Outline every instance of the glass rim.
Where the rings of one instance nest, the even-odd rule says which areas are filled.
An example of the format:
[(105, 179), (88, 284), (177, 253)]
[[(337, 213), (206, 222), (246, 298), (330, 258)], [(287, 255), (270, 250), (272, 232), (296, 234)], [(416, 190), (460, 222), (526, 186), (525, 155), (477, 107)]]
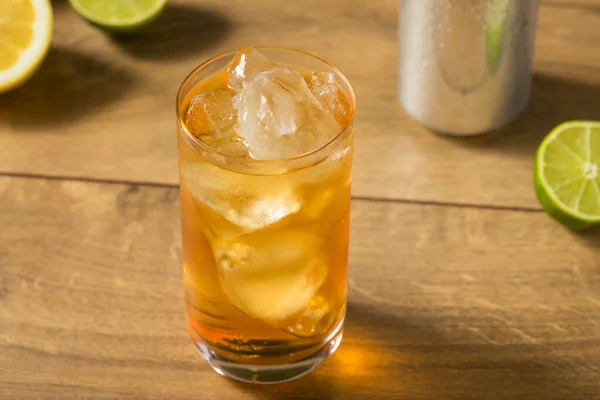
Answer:
[(182, 109), (182, 104), (185, 97), (183, 93), (185, 87), (193, 78), (198, 73), (213, 63), (226, 57), (234, 55), (241, 49), (230, 50), (216, 55), (201, 63), (188, 74), (181, 84), (177, 92), (176, 103), (177, 120), (184, 133), (186, 141), (190, 144), (194, 151), (198, 152), (197, 146), (203, 151), (214, 154), (215, 156), (229, 160), (242, 162), (251, 165), (267, 165), (293, 162), (314, 156), (335, 143), (342, 137), (347, 130), (351, 129), (354, 121), (356, 106), (356, 102), (354, 90), (352, 86), (344, 74), (331, 64), (323, 59), (310, 53), (300, 50), (291, 48), (276, 46), (252, 46), (257, 49), (273, 50), (297, 53), (304, 56), (307, 56), (327, 66), (331, 71), (339, 77), (349, 90), (350, 116), (348, 124), (339, 131), (331, 140), (320, 146), (312, 150), (292, 157), (272, 159), (255, 159), (229, 155), (221, 152), (201, 141), (192, 134), (188, 128), (183, 118)]

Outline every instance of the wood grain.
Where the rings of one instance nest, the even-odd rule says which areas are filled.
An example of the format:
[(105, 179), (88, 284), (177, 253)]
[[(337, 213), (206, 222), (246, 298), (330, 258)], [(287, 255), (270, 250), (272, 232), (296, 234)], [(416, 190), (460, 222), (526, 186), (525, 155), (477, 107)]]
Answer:
[(575, 118), (600, 119), (600, 33), (600, 0), (552, 0), (544, 2), (540, 12), (532, 102), (524, 117), (495, 135), (470, 140), (436, 136), (408, 118), (395, 100), (397, 0), (309, 0), (305, 2), (269, 1), (172, 0), (162, 17), (147, 30), (131, 37), (113, 38), (84, 23), (63, 1), (55, 1), (55, 33), (51, 50), (40, 71), (25, 86), (0, 97), (0, 171), (11, 174), (35, 174), (176, 184), (176, 169), (174, 101), (176, 90), (187, 73), (209, 56), (246, 44), (291, 46), (319, 54), (338, 66), (353, 83), (358, 99), (354, 192), (355, 196), (422, 201), (528, 208), (539, 208), (531, 187), (532, 157), (542, 137), (558, 122)]
[(0, 177), (0, 395), (0, 399), (351, 399), (600, 399), (600, 235), (573, 235), (540, 213), (370, 201), (353, 202), (349, 305), (344, 342), (334, 357), (315, 373), (294, 383), (261, 388), (238, 384), (217, 375), (196, 356), (184, 326), (179, 247), (179, 208), (176, 188)]

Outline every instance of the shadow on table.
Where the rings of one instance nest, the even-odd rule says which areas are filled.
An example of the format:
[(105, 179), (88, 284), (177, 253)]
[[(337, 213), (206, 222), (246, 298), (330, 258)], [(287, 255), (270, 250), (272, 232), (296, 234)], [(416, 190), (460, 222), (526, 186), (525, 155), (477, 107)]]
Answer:
[(225, 16), (214, 11), (201, 8), (172, 4), (167, 4), (161, 15), (149, 25), (145, 27), (138, 32), (129, 34), (111, 36), (112, 41), (128, 53), (140, 59), (149, 59), (168, 63), (178, 58), (195, 57), (202, 51), (217, 43), (227, 36), (231, 30), (231, 22)]
[(568, 360), (562, 360), (558, 357), (549, 358), (550, 350), (530, 345), (501, 345), (489, 342), (476, 335), (465, 340), (465, 336), (477, 331), (476, 327), (461, 334), (442, 332), (428, 322), (433, 319), (416, 315), (404, 317), (385, 313), (362, 304), (351, 304), (348, 308), (345, 331), (345, 338), (337, 353), (321, 368), (309, 375), (296, 381), (277, 385), (259, 386), (237, 383), (232, 383), (258, 399), (281, 400), (324, 400), (427, 399), (499, 399), (585, 399), (595, 382), (573, 383), (578, 375)]
[(596, 251), (598, 255), (598, 267), (600, 267), (600, 228), (596, 228), (592, 230), (582, 231), (574, 231), (569, 229), (565, 227), (569, 234), (573, 235), (577, 240), (586, 246)]
[(600, 120), (600, 85), (590, 85), (580, 82), (543, 74), (536, 74), (533, 79), (531, 99), (527, 109), (512, 123), (505, 127), (485, 135), (469, 137), (457, 137), (445, 135), (439, 135), (442, 139), (453, 142), (457, 145), (472, 148), (476, 150), (506, 153), (522, 157), (533, 157), (541, 141), (555, 126), (564, 121), (581, 119), (592, 120)]
[(71, 123), (122, 97), (130, 87), (134, 78), (126, 71), (98, 58), (60, 48), (52, 47), (40, 68), (24, 85), (0, 96), (0, 118), (17, 127), (22, 126), (33, 128), (45, 129), (52, 125), (61, 125)]
[(50, 0), (52, 4), (53, 7), (59, 7), (68, 6), (68, 0)]

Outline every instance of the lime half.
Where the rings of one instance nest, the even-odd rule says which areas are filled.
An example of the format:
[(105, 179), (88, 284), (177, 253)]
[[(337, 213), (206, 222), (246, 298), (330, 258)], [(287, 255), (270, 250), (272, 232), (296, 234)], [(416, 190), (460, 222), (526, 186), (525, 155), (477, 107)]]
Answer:
[(536, 154), (534, 173), (535, 189), (539, 200), (544, 209), (554, 218), (573, 229), (583, 229), (600, 226), (600, 122), (578, 121), (564, 123), (556, 127), (542, 142)]
[(134, 31), (146, 25), (158, 17), (168, 0), (68, 0), (75, 11), (91, 23), (99, 27), (108, 31), (121, 32), (127, 32)]

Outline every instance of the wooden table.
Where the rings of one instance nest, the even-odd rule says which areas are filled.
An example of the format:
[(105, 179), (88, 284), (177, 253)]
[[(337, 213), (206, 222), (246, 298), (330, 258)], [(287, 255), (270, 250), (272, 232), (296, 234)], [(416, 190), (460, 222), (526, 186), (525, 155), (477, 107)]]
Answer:
[[(143, 34), (116, 40), (87, 25), (61, 0), (54, 3), (55, 31), (52, 48), (40, 71), (24, 86), (0, 97), (0, 399), (587, 399), (600, 399), (600, 235), (572, 233), (545, 216), (532, 191), (532, 157), (542, 137), (559, 121), (581, 118), (600, 119), (600, 0), (547, 0), (540, 9), (531, 106), (519, 120), (496, 135), (471, 139), (442, 138), (426, 130), (407, 117), (395, 100), (397, 0), (262, 0), (172, 0), (164, 15)], [(200, 360), (188, 339), (184, 324), (180, 261), (179, 210), (176, 165), (174, 99), (179, 84), (191, 69), (211, 55), (249, 43), (292, 46), (319, 54), (340, 68), (354, 85), (359, 103), (354, 174), (348, 313), (345, 338), (336, 355), (314, 374), (292, 383), (265, 387), (245, 385), (220, 377)]]

